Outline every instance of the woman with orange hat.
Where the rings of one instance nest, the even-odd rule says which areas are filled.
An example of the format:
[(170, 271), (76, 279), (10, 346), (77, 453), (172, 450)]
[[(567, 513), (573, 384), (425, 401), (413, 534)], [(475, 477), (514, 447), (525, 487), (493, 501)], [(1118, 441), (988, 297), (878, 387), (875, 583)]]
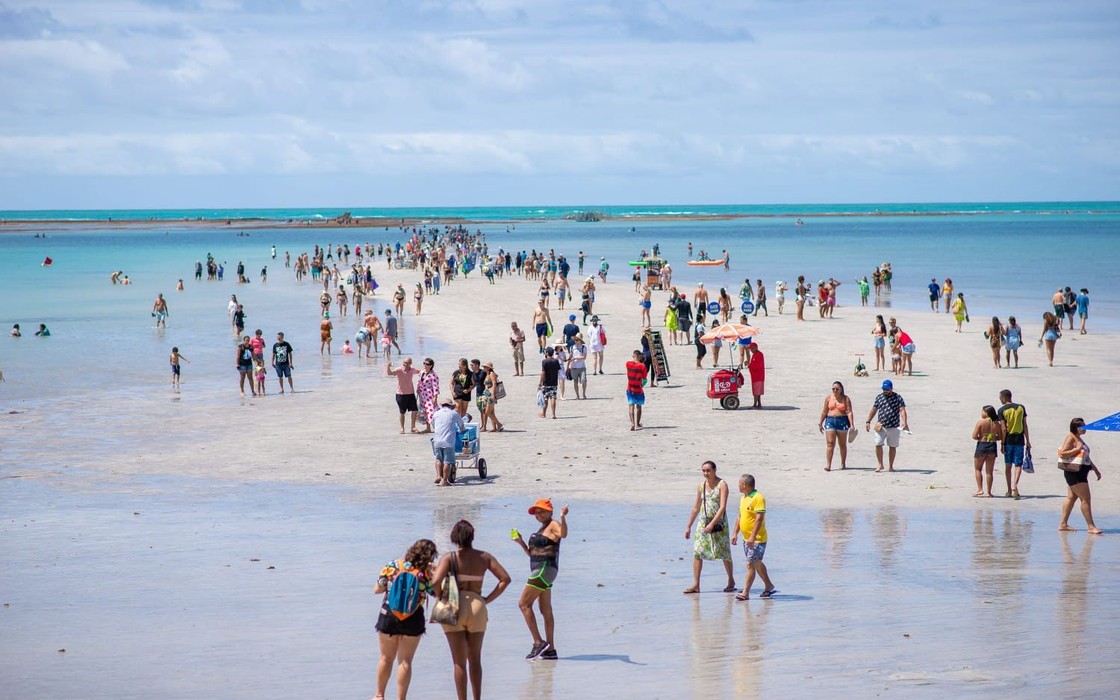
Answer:
[[(558, 658), (554, 643), (554, 619), (551, 601), (551, 591), (558, 572), (559, 542), (569, 534), (566, 519), (569, 509), (567, 505), (561, 507), (559, 523), (552, 518), (554, 507), (549, 499), (539, 499), (528, 511), (541, 525), (540, 529), (531, 535), (526, 543), (518, 532), (513, 531), (514, 539), (529, 557), (531, 573), (519, 601), (519, 606), (533, 639), (533, 646), (526, 658), (531, 659), (540, 658), (554, 660)], [(545, 635), (541, 636), (533, 610), (534, 601), (538, 603), (544, 623)]]

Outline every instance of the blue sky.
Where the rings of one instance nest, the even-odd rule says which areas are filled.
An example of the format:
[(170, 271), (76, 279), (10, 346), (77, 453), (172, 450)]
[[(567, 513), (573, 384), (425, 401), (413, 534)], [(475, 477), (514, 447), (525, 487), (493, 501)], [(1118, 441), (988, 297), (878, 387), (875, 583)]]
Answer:
[(581, 0), (570, 2), (499, 0), (0, 0), (0, 209), (87, 208), (847, 202), (1120, 199), (1120, 3), (1112, 1), (912, 2), (901, 0)]

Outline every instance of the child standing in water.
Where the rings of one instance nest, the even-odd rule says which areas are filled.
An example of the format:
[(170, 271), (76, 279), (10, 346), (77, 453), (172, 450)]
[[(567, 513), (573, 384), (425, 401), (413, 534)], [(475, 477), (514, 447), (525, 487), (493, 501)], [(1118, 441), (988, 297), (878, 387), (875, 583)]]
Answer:
[(173, 347), (169, 358), (172, 374), (172, 384), (173, 390), (178, 391), (180, 388), (180, 383), (181, 369), (180, 362), (184, 361), (189, 363), (189, 360), (180, 354), (178, 347)]

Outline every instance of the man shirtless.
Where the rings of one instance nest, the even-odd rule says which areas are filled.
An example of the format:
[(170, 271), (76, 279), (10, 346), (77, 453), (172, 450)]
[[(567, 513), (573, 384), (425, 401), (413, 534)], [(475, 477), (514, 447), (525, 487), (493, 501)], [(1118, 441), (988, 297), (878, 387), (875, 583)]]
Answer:
[(647, 285), (643, 285), (642, 290), (642, 294), (640, 304), (640, 320), (642, 327), (648, 327), (652, 326), (651, 315), (650, 311), (652, 306), (651, 295), (651, 288)]
[(533, 312), (532, 321), (536, 333), (539, 349), (539, 354), (543, 354), (547, 345), (549, 329), (551, 325), (551, 320), (549, 312), (547, 308), (545, 299), (541, 298)]
[(156, 319), (156, 328), (166, 328), (166, 321), (168, 314), (168, 307), (162, 293), (159, 293), (153, 304), (152, 314)]
[(696, 308), (696, 319), (698, 323), (703, 323), (709, 301), (708, 291), (704, 287), (703, 283), (699, 283), (693, 297), (694, 304)]

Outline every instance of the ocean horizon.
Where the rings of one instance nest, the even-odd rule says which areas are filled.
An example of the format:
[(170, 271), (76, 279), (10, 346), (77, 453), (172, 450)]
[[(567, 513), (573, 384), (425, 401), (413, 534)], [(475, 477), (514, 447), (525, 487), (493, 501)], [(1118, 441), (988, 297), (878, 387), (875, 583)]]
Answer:
[(754, 204), (650, 204), (495, 206), (432, 206), (390, 207), (324, 206), (272, 208), (165, 208), (143, 209), (50, 209), (0, 210), (0, 222), (64, 221), (222, 221), (226, 220), (303, 221), (327, 220), (347, 212), (357, 218), (398, 219), (460, 219), (472, 221), (506, 221), (562, 219), (576, 213), (594, 211), (606, 218), (763, 217), (1002, 215), (1087, 215), (1120, 214), (1120, 201), (1028, 201), (1020, 202), (786, 203)]

